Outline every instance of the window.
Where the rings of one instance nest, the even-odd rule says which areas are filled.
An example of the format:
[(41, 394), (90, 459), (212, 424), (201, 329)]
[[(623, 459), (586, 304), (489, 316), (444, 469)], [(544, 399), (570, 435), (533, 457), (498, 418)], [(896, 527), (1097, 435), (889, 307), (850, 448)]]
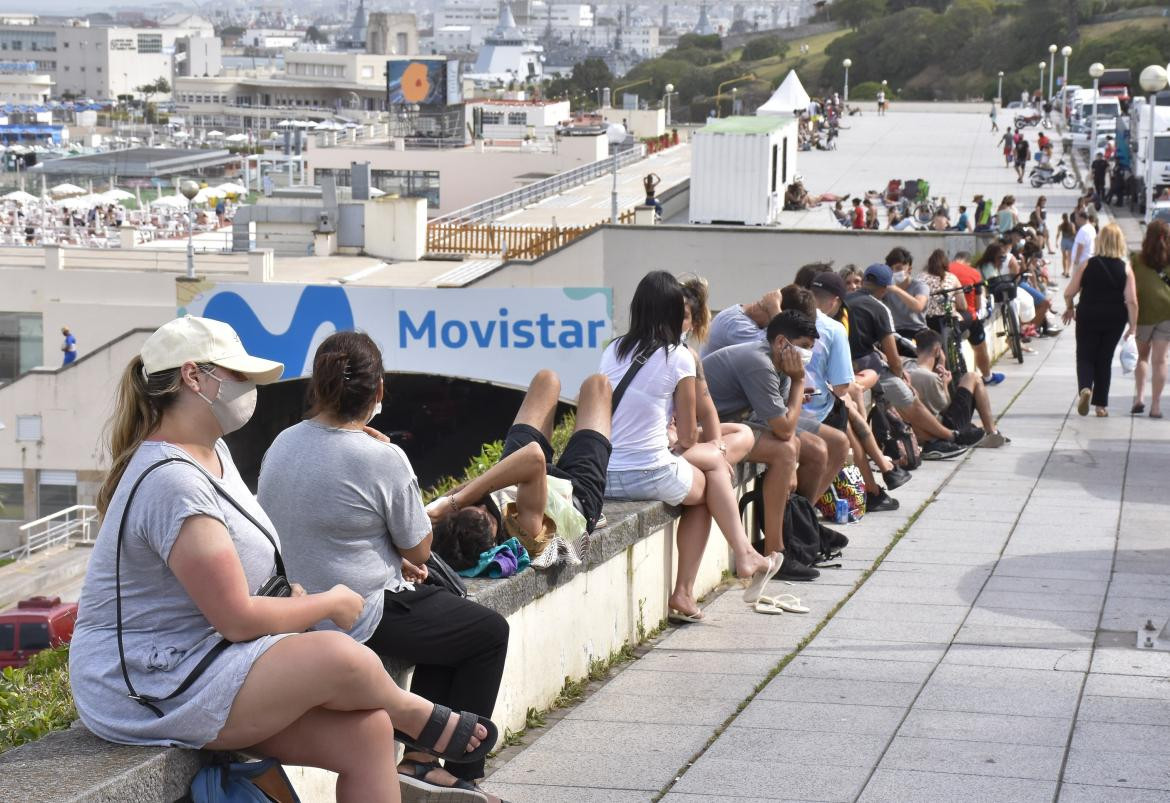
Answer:
[(15, 647), (15, 624), (10, 623), (0, 624), (0, 652), (14, 651)]
[(13, 312), (0, 312), (0, 383), (9, 381), (41, 364), (43, 343), (42, 318), (41, 314)]
[(47, 471), (42, 470), (40, 474), (38, 492), (38, 517), (47, 516), (77, 504), (77, 486), (76, 472), (68, 471)]
[(153, 34), (141, 33), (137, 35), (137, 49), (140, 54), (158, 54), (162, 52), (162, 34)]
[(363, 66), (361, 74), (363, 78), (373, 78), (374, 72), (374, 68), (371, 66)]
[(23, 472), (19, 469), (0, 469), (0, 519), (16, 520), (21, 521), (25, 520), (24, 507)]
[(483, 111), (481, 117), (482, 125), (501, 125), (504, 121), (504, 112), (497, 112)]
[(24, 651), (45, 649), (50, 646), (49, 627), (47, 622), (23, 622), (20, 626), (20, 649)]
[(525, 112), (509, 112), (507, 119), (509, 125), (527, 125), (527, 116)]
[(16, 418), (16, 440), (19, 442), (37, 442), (41, 441), (43, 436), (42, 429), (42, 420), (40, 415), (18, 415)]

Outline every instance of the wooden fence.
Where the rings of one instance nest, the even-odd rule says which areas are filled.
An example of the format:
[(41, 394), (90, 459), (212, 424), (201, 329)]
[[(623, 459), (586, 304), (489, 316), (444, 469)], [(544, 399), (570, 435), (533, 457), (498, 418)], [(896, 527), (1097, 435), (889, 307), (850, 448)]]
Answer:
[[(503, 259), (534, 260), (571, 242), (603, 224), (599, 222), (590, 225), (569, 227), (507, 225), (487, 223), (465, 224), (461, 223), (431, 222), (427, 228), (426, 251), (431, 254), (446, 254), (502, 256)], [(619, 224), (631, 224), (634, 220), (634, 210), (630, 209), (619, 216)]]

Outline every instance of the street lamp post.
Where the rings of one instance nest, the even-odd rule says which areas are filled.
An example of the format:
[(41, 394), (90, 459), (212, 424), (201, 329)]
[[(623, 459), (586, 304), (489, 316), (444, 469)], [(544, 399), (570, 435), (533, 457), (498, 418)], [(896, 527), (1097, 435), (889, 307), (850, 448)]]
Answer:
[(999, 70), (998, 75), (998, 84), (996, 101), (998, 105), (1002, 106), (1002, 91), (1004, 72)]
[(852, 62), (850, 58), (845, 58), (842, 63), (844, 70), (844, 83), (843, 102), (847, 104), (849, 95), (849, 70), (852, 65)]
[(1055, 55), (1058, 49), (1057, 44), (1050, 44), (1048, 50), (1050, 54), (1049, 69), (1048, 99), (1051, 104), (1053, 98), (1054, 90), (1055, 60)]
[(1091, 124), (1091, 130), (1089, 148), (1090, 162), (1095, 155), (1097, 146), (1097, 128), (1099, 79), (1103, 75), (1105, 68), (1100, 62), (1094, 62), (1089, 69), (1089, 73), (1093, 80), (1093, 114)]
[(668, 129), (671, 125), (670, 100), (671, 95), (674, 91), (674, 85), (669, 83), (664, 86), (665, 94), (665, 125)]
[(1044, 99), (1044, 73), (1048, 63), (1041, 61), (1039, 64), (1040, 81), (1039, 86), (1039, 99), (1042, 103)]
[(195, 279), (193, 239), (193, 217), (192, 200), (198, 193), (200, 188), (195, 181), (188, 179), (181, 182), (179, 188), (180, 193), (188, 200), (188, 235), (186, 267), (188, 279)]
[(1069, 119), (1069, 101), (1067, 89), (1068, 83), (1068, 61), (1072, 51), (1071, 46), (1066, 45), (1060, 51), (1063, 58), (1062, 101), (1062, 115), (1066, 121)]
[(1143, 90), (1148, 93), (1149, 125), (1148, 138), (1145, 148), (1146, 169), (1145, 186), (1145, 214), (1144, 219), (1148, 222), (1152, 220), (1154, 191), (1154, 160), (1155, 120), (1157, 101), (1157, 94), (1167, 86), (1168, 80), (1167, 70), (1159, 65), (1150, 65), (1143, 70), (1140, 76), (1140, 83)]

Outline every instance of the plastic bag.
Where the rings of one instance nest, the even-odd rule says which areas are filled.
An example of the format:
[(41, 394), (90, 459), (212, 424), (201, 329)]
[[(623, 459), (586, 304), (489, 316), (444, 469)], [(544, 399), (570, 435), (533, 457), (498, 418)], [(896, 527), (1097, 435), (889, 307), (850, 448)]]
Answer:
[(1135, 338), (1131, 337), (1127, 337), (1122, 340), (1119, 351), (1119, 357), (1123, 373), (1130, 374), (1134, 372), (1138, 359), (1138, 351)]
[(1022, 288), (1017, 288), (1017, 292), (1015, 301), (1018, 321), (1022, 325), (1035, 319), (1036, 315), (1035, 303), (1030, 294)]

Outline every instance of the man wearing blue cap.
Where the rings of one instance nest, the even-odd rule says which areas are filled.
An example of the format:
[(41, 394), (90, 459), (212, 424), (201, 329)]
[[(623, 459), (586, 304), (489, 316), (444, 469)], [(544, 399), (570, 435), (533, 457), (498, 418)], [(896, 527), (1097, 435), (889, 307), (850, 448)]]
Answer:
[(874, 263), (864, 270), (862, 288), (849, 295), (845, 300), (849, 316), (849, 341), (855, 371), (872, 370), (877, 373), (881, 391), (885, 399), (914, 430), (922, 444), (924, 457), (939, 459), (962, 455), (972, 443), (983, 437), (983, 430), (960, 433), (944, 427), (916, 396), (908, 380), (898, 352), (890, 312), (880, 301), (893, 283), (893, 270), (884, 263)]

